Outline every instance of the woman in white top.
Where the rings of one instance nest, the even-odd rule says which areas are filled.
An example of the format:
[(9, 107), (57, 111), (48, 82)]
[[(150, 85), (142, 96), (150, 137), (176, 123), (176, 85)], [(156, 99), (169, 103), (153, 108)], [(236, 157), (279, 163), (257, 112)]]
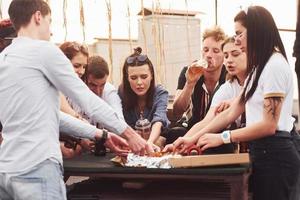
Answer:
[[(247, 53), (247, 69), (250, 74), (245, 84), (245, 88), (240, 96), (231, 104), (230, 108), (221, 113), (210, 122), (205, 128), (200, 131), (202, 135), (196, 143), (203, 150), (221, 145), (227, 143), (245, 141), (249, 141), (250, 145), (250, 154), (253, 168), (250, 183), (252, 187), (254, 200), (279, 200), (292, 199), (292, 194), (297, 186), (297, 178), (299, 174), (300, 164), (300, 159), (292, 140), (291, 135), (293, 131), (292, 105), (293, 97), (293, 80), (292, 71), (287, 61), (285, 50), (276, 25), (271, 14), (265, 8), (258, 6), (251, 6), (245, 11), (241, 11), (236, 15), (235, 20), (236, 44), (240, 46), (242, 50)], [(236, 118), (246, 110), (246, 127), (231, 131), (227, 131), (217, 134), (215, 133), (221, 130), (236, 119)], [(186, 148), (185, 144), (176, 143), (174, 147), (181, 147)]]
[[(211, 121), (212, 121), (216, 114), (224, 110), (229, 106), (231, 101), (239, 95), (242, 90), (244, 82), (247, 76), (246, 61), (246, 53), (241, 51), (240, 47), (235, 45), (235, 41), (233, 37), (230, 37), (225, 40), (221, 47), (224, 54), (224, 62), (227, 72), (228, 72), (227, 77), (228, 80), (222, 85), (220, 87), (214, 95), (210, 108), (205, 117), (205, 118), (196, 124), (186, 133), (184, 137), (178, 139), (179, 141), (183, 140), (187, 143), (194, 144), (198, 140), (201, 135), (196, 134), (203, 128)], [(212, 153), (229, 153), (233, 151), (234, 145), (228, 145), (221, 148), (215, 148), (205, 152), (209, 154)], [(166, 146), (165, 150), (173, 148), (173, 144), (171, 144)], [(239, 126), (240, 124), (240, 119), (236, 120), (236, 125)], [(178, 141), (174, 142), (177, 143)]]

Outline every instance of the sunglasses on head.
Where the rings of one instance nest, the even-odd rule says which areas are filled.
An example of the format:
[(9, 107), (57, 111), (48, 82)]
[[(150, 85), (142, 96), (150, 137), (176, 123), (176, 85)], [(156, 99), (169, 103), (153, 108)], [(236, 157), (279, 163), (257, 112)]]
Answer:
[(74, 42), (72, 42), (66, 47), (68, 48), (72, 48), (77, 51), (80, 52), (80, 51), (87, 52), (88, 52), (88, 47), (85, 45)]
[(147, 55), (139, 55), (137, 56), (131, 56), (127, 58), (126, 63), (130, 65), (132, 64), (144, 62), (148, 59)]

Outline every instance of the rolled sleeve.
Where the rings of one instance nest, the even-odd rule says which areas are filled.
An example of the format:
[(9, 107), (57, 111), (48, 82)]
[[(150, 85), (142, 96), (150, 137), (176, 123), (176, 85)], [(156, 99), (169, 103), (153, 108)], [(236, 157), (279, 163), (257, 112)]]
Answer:
[(153, 118), (151, 122), (153, 124), (156, 122), (162, 122), (163, 126), (164, 127), (168, 127), (169, 123), (170, 123), (167, 117), (167, 113), (168, 95), (168, 91), (163, 88), (161, 85), (157, 86), (156, 91), (154, 98), (154, 105), (153, 103), (154, 109)]
[(60, 118), (59, 129), (59, 131), (75, 137), (81, 138), (85, 138), (94, 139), (96, 131), (96, 127), (91, 125), (88, 123), (84, 122), (65, 113), (61, 112), (59, 114)]
[(89, 89), (83, 82), (75, 73), (70, 62), (58, 48), (59, 47), (49, 45), (47, 48), (43, 48), (41, 54), (47, 54), (48, 56), (47, 62), (42, 61), (42, 69), (44, 74), (51, 83), (66, 96), (67, 96), (71, 99), (83, 109), (91, 119), (104, 125), (108, 129), (115, 133), (119, 134), (123, 133), (128, 126), (108, 104), (89, 90)]

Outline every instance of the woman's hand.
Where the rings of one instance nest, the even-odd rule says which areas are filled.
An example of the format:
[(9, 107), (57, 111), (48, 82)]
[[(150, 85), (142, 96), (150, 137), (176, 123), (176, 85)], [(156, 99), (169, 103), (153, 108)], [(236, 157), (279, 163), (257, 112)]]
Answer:
[(167, 144), (162, 151), (163, 152), (173, 152), (174, 150), (174, 145), (172, 142), (171, 144)]
[(188, 149), (195, 144), (197, 140), (195, 138), (191, 137), (180, 137), (172, 144), (166, 145), (164, 149), (163, 148), (163, 152), (168, 152), (183, 153)]
[(200, 147), (202, 152), (209, 148), (214, 147), (220, 146), (220, 145), (224, 144), (224, 143), (221, 137), (221, 134), (213, 133), (206, 133), (198, 139), (197, 146), (199, 146)]
[(215, 111), (215, 115), (216, 115), (229, 108), (231, 104), (232, 101), (231, 101), (227, 100), (229, 101), (224, 101), (220, 103), (220, 104), (216, 106)]
[(151, 147), (153, 147), (151, 148), (155, 151), (153, 152), (160, 152), (161, 151), (160, 147), (149, 141), (147, 141), (148, 145)]

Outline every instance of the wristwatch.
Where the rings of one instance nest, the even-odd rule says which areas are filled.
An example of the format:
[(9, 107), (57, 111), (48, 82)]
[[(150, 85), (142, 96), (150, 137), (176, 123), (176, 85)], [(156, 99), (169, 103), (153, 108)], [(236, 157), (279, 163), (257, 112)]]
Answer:
[(107, 130), (103, 129), (101, 130), (103, 131), (101, 139), (103, 142), (104, 144), (106, 142), (108, 135), (108, 134)]
[(221, 137), (223, 141), (224, 144), (228, 144), (231, 143), (231, 134), (230, 130), (226, 130), (221, 133)]

